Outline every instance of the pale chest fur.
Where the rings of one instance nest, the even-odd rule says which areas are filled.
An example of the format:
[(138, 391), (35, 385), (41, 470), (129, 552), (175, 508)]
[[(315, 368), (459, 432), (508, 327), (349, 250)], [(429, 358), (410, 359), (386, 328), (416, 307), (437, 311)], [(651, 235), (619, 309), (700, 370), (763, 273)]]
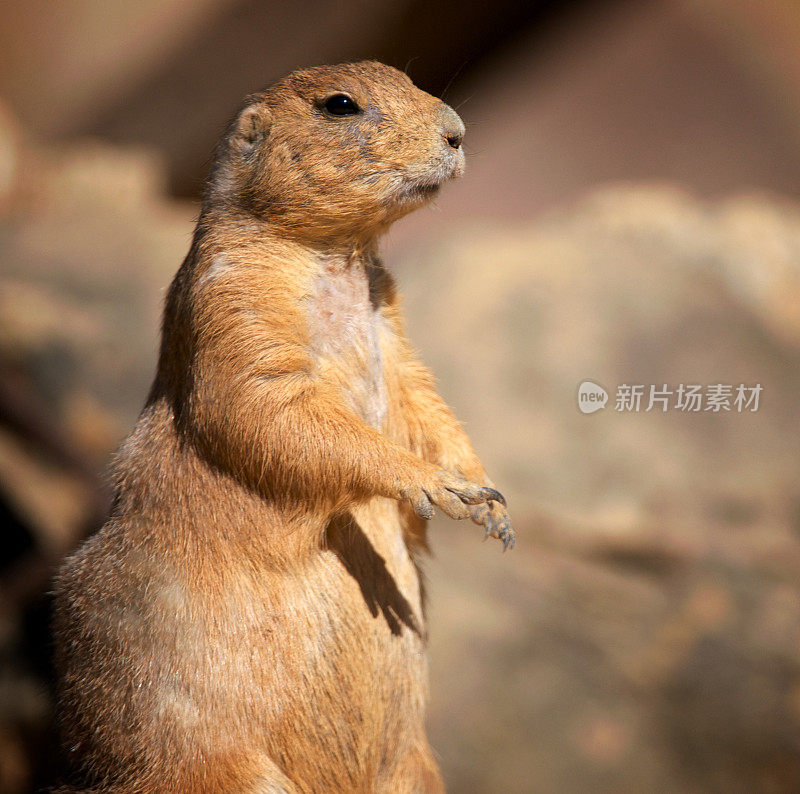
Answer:
[(369, 263), (359, 259), (348, 260), (333, 258), (324, 261), (314, 280), (306, 306), (311, 352), (317, 374), (340, 389), (347, 406), (372, 426), (379, 430), (384, 425), (388, 405), (383, 348), (388, 341), (389, 333), (376, 298), (375, 281), (377, 274)]

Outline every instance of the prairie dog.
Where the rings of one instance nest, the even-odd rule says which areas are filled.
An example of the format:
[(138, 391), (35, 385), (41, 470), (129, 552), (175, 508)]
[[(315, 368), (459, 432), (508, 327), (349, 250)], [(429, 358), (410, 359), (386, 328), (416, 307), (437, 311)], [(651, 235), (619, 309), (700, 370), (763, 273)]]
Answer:
[(115, 502), (107, 523), (66, 562), (57, 576), (55, 626), (60, 720), (78, 791), (141, 793), (396, 792), (442, 791), (443, 784), (424, 732), (427, 677), (424, 616), (417, 560), (425, 545), (425, 521), (437, 508), (455, 519), (471, 518), (509, 547), (515, 541), (502, 496), (494, 490), (466, 435), (405, 340), (395, 283), (377, 256), (377, 240), (393, 221), (428, 202), (443, 183), (464, 171), (463, 122), (449, 106), (416, 88), (405, 74), (378, 62), (366, 62), (301, 70), (245, 101), (220, 142), (191, 247), (168, 292), (157, 375), (139, 421), (115, 457)]

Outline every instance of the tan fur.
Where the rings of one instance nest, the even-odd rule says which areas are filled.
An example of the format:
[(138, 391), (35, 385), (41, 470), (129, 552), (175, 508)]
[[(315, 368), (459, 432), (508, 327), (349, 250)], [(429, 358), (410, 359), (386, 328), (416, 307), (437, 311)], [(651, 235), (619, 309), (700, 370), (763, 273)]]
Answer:
[[(108, 523), (68, 560), (57, 577), (55, 634), (64, 743), (85, 790), (150, 794), (157, 792), (410, 792), (443, 790), (424, 730), (427, 677), (423, 604), (416, 558), (425, 545), (425, 521), (435, 504), (454, 518), (471, 517), (507, 544), (514, 539), (506, 513), (464, 433), (405, 340), (394, 282), (376, 255), (376, 240), (392, 221), (424, 203), (439, 184), (463, 171), (462, 123), (449, 107), (415, 88), (404, 74), (376, 62), (301, 70), (247, 101), (221, 142), (191, 250), (175, 278), (166, 303), (159, 368), (148, 402), (116, 459), (116, 499)], [(344, 91), (362, 108), (357, 116), (331, 116), (322, 108), (327, 96)]]

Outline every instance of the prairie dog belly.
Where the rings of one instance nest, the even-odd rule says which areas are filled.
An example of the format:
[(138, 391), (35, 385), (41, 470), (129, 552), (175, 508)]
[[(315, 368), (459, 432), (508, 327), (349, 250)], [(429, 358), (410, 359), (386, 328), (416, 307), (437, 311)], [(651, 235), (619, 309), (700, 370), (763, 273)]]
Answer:
[[(280, 575), (256, 603), (270, 604), (262, 613), (256, 605), (250, 620), (233, 619), (225, 636), (243, 630), (251, 632), (247, 642), (232, 650), (231, 660), (217, 668), (244, 672), (238, 690), (247, 702), (264, 703), (267, 719), (262, 728), (266, 751), (273, 757), (283, 756), (289, 776), (315, 763), (332, 770), (344, 761), (348, 768), (391, 769), (418, 738), (427, 699), (427, 659), (425, 653), (425, 628), (418, 574), (403, 541), (400, 517), (394, 500), (375, 498), (329, 524), (324, 548), (290, 577)], [(354, 724), (363, 727), (343, 744), (330, 740), (337, 733), (330, 725)], [(349, 790), (344, 780), (331, 780), (326, 790)], [(280, 738), (287, 729), (296, 733), (288, 750)], [(269, 712), (278, 703), (283, 709)], [(251, 651), (242, 655), (242, 645)]]
[[(321, 752), (332, 754), (327, 763), (333, 768), (339, 755), (368, 768), (391, 767), (417, 739), (427, 700), (427, 659), (425, 653), (425, 628), (418, 574), (403, 541), (397, 506), (379, 497), (353, 511), (351, 524), (349, 518), (329, 527), (325, 548), (309, 568), (309, 587), (302, 588), (287, 600), (287, 609), (306, 611), (313, 605), (302, 602), (310, 598), (319, 617), (319, 636), (325, 644), (324, 652), (316, 652), (313, 642), (302, 668), (316, 673), (295, 685), (312, 685), (313, 696), (292, 704), (292, 716), (300, 725), (318, 725), (320, 713), (330, 714), (343, 721), (354, 720), (365, 728), (363, 736), (348, 747), (330, 747)], [(321, 726), (310, 749), (318, 756), (327, 741), (325, 726)]]
[[(416, 740), (427, 697), (427, 665), (424, 649), (424, 626), (417, 573), (402, 544), (397, 508), (390, 500), (376, 499), (354, 511), (354, 523), (345, 522), (329, 531), (327, 547), (291, 573), (245, 571), (212, 561), (217, 578), (211, 583), (196, 573), (207, 566), (202, 561), (137, 549), (133, 558), (117, 543), (111, 552), (96, 542), (87, 546), (63, 574), (66, 585), (83, 578), (107, 589), (111, 571), (134, 561), (137, 578), (120, 578), (86, 618), (78, 602), (62, 613), (61, 620), (79, 628), (76, 642), (65, 648), (60, 663), (71, 681), (81, 680), (81, 690), (70, 690), (70, 703), (79, 712), (84, 735), (101, 739), (93, 752), (103, 764), (107, 736), (97, 733), (98, 702), (113, 704), (127, 737), (124, 752), (131, 769), (139, 768), (144, 747), (157, 747), (163, 764), (180, 751), (180, 737), (190, 735), (196, 752), (207, 757), (244, 745), (283, 759), (286, 773), (302, 778), (302, 771), (320, 764), (325, 770), (391, 768)], [(363, 727), (344, 744), (331, 741), (334, 727), (354, 721)], [(336, 778), (326, 790), (347, 790), (347, 781)]]
[(348, 407), (372, 427), (381, 430), (385, 421), (388, 403), (381, 343), (381, 337), (388, 332), (380, 312), (373, 304), (370, 267), (360, 260), (336, 260), (328, 261), (314, 283), (307, 301), (307, 320), (310, 334), (311, 350), (317, 373), (324, 379), (338, 386)]

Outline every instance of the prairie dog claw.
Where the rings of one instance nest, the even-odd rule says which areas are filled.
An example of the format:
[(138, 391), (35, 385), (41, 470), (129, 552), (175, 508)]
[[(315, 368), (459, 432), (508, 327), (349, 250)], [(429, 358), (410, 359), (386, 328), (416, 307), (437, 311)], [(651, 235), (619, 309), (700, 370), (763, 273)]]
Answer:
[(495, 502), (505, 505), (505, 498), (495, 489), (475, 484), (460, 476), (441, 470), (436, 473), (430, 482), (425, 482), (416, 487), (409, 487), (401, 490), (400, 497), (409, 501), (417, 514), (422, 518), (429, 519), (434, 515), (434, 507), (438, 507), (448, 516), (457, 520), (472, 517), (475, 505), (487, 507)]
[(485, 531), (484, 540), (491, 536), (499, 539), (503, 544), (503, 551), (514, 548), (516, 535), (504, 505), (493, 499), (491, 503), (479, 505), (473, 508), (471, 518), (475, 523), (484, 527)]

